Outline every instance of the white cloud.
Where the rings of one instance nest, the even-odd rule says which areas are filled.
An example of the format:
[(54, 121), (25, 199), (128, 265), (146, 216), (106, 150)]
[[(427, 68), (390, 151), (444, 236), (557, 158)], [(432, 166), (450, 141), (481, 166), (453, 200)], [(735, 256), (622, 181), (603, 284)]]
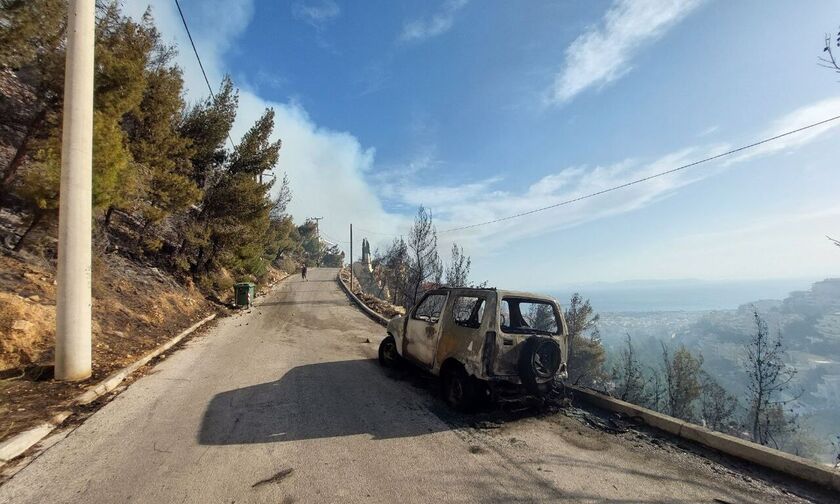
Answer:
[(292, 6), (292, 14), (294, 18), (307, 23), (318, 30), (322, 29), (329, 23), (336, 19), (340, 15), (341, 10), (338, 4), (332, 0), (323, 0), (317, 3), (295, 2)]
[[(779, 213), (756, 218), (739, 226), (708, 233), (694, 233), (679, 237), (646, 256), (638, 258), (638, 265), (662, 277), (678, 277), (680, 265), (687, 264), (703, 265), (709, 263), (709, 258), (714, 258), (714, 264), (709, 268), (715, 278), (767, 278), (770, 271), (774, 277), (805, 277), (824, 278), (837, 272), (837, 248), (824, 235), (834, 229), (840, 215), (840, 206), (814, 207), (796, 213)], [(674, 257), (681, 258), (675, 262)]]
[[(771, 126), (762, 132), (757, 138), (769, 138), (836, 116), (840, 115), (840, 98), (829, 98), (797, 109), (774, 121)], [(829, 131), (840, 126), (840, 119), (802, 131), (759, 146), (730, 159), (727, 163), (731, 164), (766, 155), (794, 150), (819, 138)]]
[(719, 131), (720, 128), (719, 125), (714, 125), (706, 128), (697, 135), (699, 137), (704, 137), (709, 136)]
[[(523, 181), (516, 178), (516, 170), (507, 171), (505, 177), (493, 177), (458, 185), (432, 184), (417, 181), (423, 177), (407, 178), (400, 183), (390, 184), (384, 192), (391, 198), (414, 205), (423, 205), (433, 209), (439, 231), (506, 218), (515, 214), (526, 213), (630, 182), (728, 151), (733, 147), (727, 144), (712, 144), (681, 149), (649, 162), (630, 159), (596, 167), (573, 166), (549, 174), (529, 184), (524, 192), (514, 189), (523, 185)], [(684, 187), (757, 157), (793, 151), (816, 140), (840, 125), (837, 121), (792, 135), (745, 152), (739, 156), (722, 159), (646, 181), (567, 205), (488, 225), (441, 234), (443, 244), (454, 238), (478, 255), (488, 253), (522, 238), (539, 235), (639, 209), (671, 195)], [(840, 99), (834, 98), (801, 107), (775, 121), (759, 137), (768, 137), (840, 114)]]
[(579, 93), (592, 86), (603, 86), (620, 78), (632, 69), (631, 60), (640, 47), (659, 38), (706, 0), (616, 0), (605, 14), (600, 26), (593, 26), (576, 38), (566, 50), (564, 68), (555, 77), (555, 81), (548, 94), (548, 102), (553, 105), (567, 102)]
[(404, 24), (400, 37), (400, 41), (409, 42), (421, 41), (438, 36), (448, 31), (453, 27), (456, 15), (468, 2), (468, 0), (445, 0), (439, 11), (427, 19), (415, 19)]
[(670, 195), (681, 188), (718, 172), (721, 168), (712, 166), (674, 174), (670, 176), (659, 178), (565, 206), (489, 225), (448, 233), (444, 231), (450, 228), (503, 218), (510, 215), (529, 212), (651, 175), (725, 150), (725, 146), (691, 147), (668, 154), (648, 163), (628, 159), (609, 165), (592, 167), (574, 166), (549, 174), (530, 184), (524, 194), (506, 186), (520, 186), (522, 182), (510, 177), (493, 177), (480, 181), (455, 186), (406, 183), (396, 187), (396, 198), (409, 203), (428, 206), (434, 213), (443, 244), (455, 239), (476, 253), (483, 255), (514, 241), (641, 208)]
[[(346, 239), (348, 222), (370, 229), (395, 230), (404, 221), (401, 217), (384, 211), (376, 194), (365, 180), (365, 175), (372, 167), (375, 149), (363, 147), (353, 135), (317, 126), (300, 104), (293, 102), (283, 103), (266, 100), (245, 83), (237, 82), (241, 87), (238, 114), (231, 135), (236, 142), (269, 106), (275, 109), (275, 138), (282, 138), (283, 144), (275, 173), (281, 178), (284, 171), (289, 175), (293, 196), (289, 209), (297, 221), (313, 216), (324, 217), (321, 227), (328, 235)], [(185, 12), (211, 84), (220, 83), (226, 70), (223, 59), (235, 40), (248, 25), (253, 15), (253, 0), (224, 1), (211, 0), (220, 5), (224, 3), (225, 18), (215, 15), (202, 17), (202, 12), (216, 13), (221, 10), (208, 8)], [(165, 38), (176, 43), (180, 51), (177, 62), (183, 68), (188, 100), (195, 102), (207, 96), (207, 89), (176, 11), (169, 0), (151, 0), (155, 21)], [(127, 14), (138, 18), (146, 8), (138, 2), (130, 2), (125, 8)]]
[[(677, 241), (688, 246), (698, 247), (702, 244), (716, 242), (720, 243), (729, 242), (735, 239), (762, 234), (769, 234), (775, 236), (785, 236), (776, 232), (776, 228), (795, 228), (806, 222), (821, 220), (836, 219), (840, 214), (840, 204), (830, 207), (804, 210), (793, 214), (787, 213), (760, 217), (747, 224), (734, 228), (719, 230), (713, 232), (693, 233), (682, 236)], [(818, 238), (823, 239), (822, 233), (815, 233)]]

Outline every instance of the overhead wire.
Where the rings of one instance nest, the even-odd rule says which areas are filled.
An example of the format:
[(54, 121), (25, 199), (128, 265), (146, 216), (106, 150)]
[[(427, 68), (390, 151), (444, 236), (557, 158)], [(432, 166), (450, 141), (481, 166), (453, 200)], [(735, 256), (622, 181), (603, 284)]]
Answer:
[(320, 235), (326, 238), (330, 241), (337, 244), (340, 243), (345, 244), (349, 244), (350, 242), (351, 241), (343, 240), (337, 240), (322, 231), (320, 231)]
[(482, 222), (451, 228), (441, 231), (441, 233), (447, 233), (469, 229), (510, 220), (567, 205), (607, 193), (632, 186), (653, 179), (667, 175), (753, 148), (779, 139), (797, 133), (840, 119), (840, 114), (826, 119), (791, 130), (715, 155), (654, 174), (608, 188), (543, 207)]
[[(216, 101), (216, 97), (205, 70), (195, 43), (192, 36), (185, 16), (180, 4), (179, 0), (174, 0), (181, 19), (194, 53), (198, 62), (201, 72), (206, 83), (211, 96), (214, 102)], [(235, 150), (236, 146), (231, 137), (228, 131), (227, 137), (233, 149)]]

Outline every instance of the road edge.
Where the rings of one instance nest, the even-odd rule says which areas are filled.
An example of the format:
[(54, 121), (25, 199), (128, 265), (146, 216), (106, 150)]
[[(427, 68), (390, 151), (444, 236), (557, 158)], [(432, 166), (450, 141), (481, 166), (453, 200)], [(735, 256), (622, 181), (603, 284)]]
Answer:
[(572, 390), (583, 400), (597, 407), (610, 411), (622, 413), (632, 417), (641, 419), (646, 425), (739, 459), (747, 461), (778, 472), (834, 490), (840, 490), (840, 471), (830, 469), (815, 462), (749, 441), (721, 433), (650, 410), (589, 389), (571, 385), (566, 386)]
[[(640, 418), (646, 425), (739, 459), (748, 461), (769, 469), (834, 490), (840, 490), (840, 471), (831, 470), (816, 463), (790, 454), (732, 436), (714, 431), (638, 406), (611, 397), (588, 389), (572, 385), (567, 385), (568, 389), (572, 390), (583, 400), (602, 409), (626, 414), (631, 417)], [(352, 292), (338, 272), (337, 281), (352, 302), (377, 323), (387, 327), (388, 320), (370, 308)]]
[(381, 325), (387, 327), (389, 320), (369, 307), (360, 299), (355, 295), (341, 277), (341, 269), (339, 269), (335, 279), (339, 284), (344, 292), (357, 307), (370, 318)]
[[(79, 405), (86, 405), (112, 391), (130, 375), (154, 358), (168, 350), (186, 337), (217, 317), (218, 313), (212, 313), (145, 355), (140, 359), (129, 365), (113, 373), (98, 383), (90, 387), (86, 391), (72, 399), (68, 404), (68, 408)], [(49, 420), (16, 435), (0, 443), (0, 466), (6, 464), (24, 453), (43, 439), (73, 414), (72, 409), (67, 409), (56, 414)]]

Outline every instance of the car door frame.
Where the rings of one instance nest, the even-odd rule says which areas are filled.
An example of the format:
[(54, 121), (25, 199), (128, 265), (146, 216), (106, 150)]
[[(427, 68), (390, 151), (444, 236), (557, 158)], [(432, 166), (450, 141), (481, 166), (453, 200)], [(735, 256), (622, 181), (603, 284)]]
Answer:
[[(445, 289), (436, 289), (426, 293), (410, 311), (406, 319), (404, 333), (402, 353), (403, 357), (424, 368), (429, 369), (434, 368), (437, 347), (446, 314), (450, 311), (450, 305), (453, 298), (450, 291)], [(445, 299), (439, 316), (436, 322), (432, 322), (416, 318), (416, 312), (426, 299), (434, 295), (444, 295)], [(412, 343), (417, 347), (425, 347), (429, 356), (429, 362), (412, 352)], [(416, 327), (420, 324), (425, 324), (423, 336), (418, 336), (419, 333), (413, 333), (412, 328), (413, 323)], [(428, 326), (434, 326), (432, 334), (428, 334)]]

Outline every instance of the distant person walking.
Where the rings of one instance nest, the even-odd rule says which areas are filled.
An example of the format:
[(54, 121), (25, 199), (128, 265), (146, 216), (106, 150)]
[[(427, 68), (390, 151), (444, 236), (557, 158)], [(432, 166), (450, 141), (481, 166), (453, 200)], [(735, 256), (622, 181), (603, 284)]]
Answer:
[(305, 280), (306, 280), (307, 274), (307, 267), (304, 263), (304, 265), (302, 265), (301, 271), (302, 279)]

